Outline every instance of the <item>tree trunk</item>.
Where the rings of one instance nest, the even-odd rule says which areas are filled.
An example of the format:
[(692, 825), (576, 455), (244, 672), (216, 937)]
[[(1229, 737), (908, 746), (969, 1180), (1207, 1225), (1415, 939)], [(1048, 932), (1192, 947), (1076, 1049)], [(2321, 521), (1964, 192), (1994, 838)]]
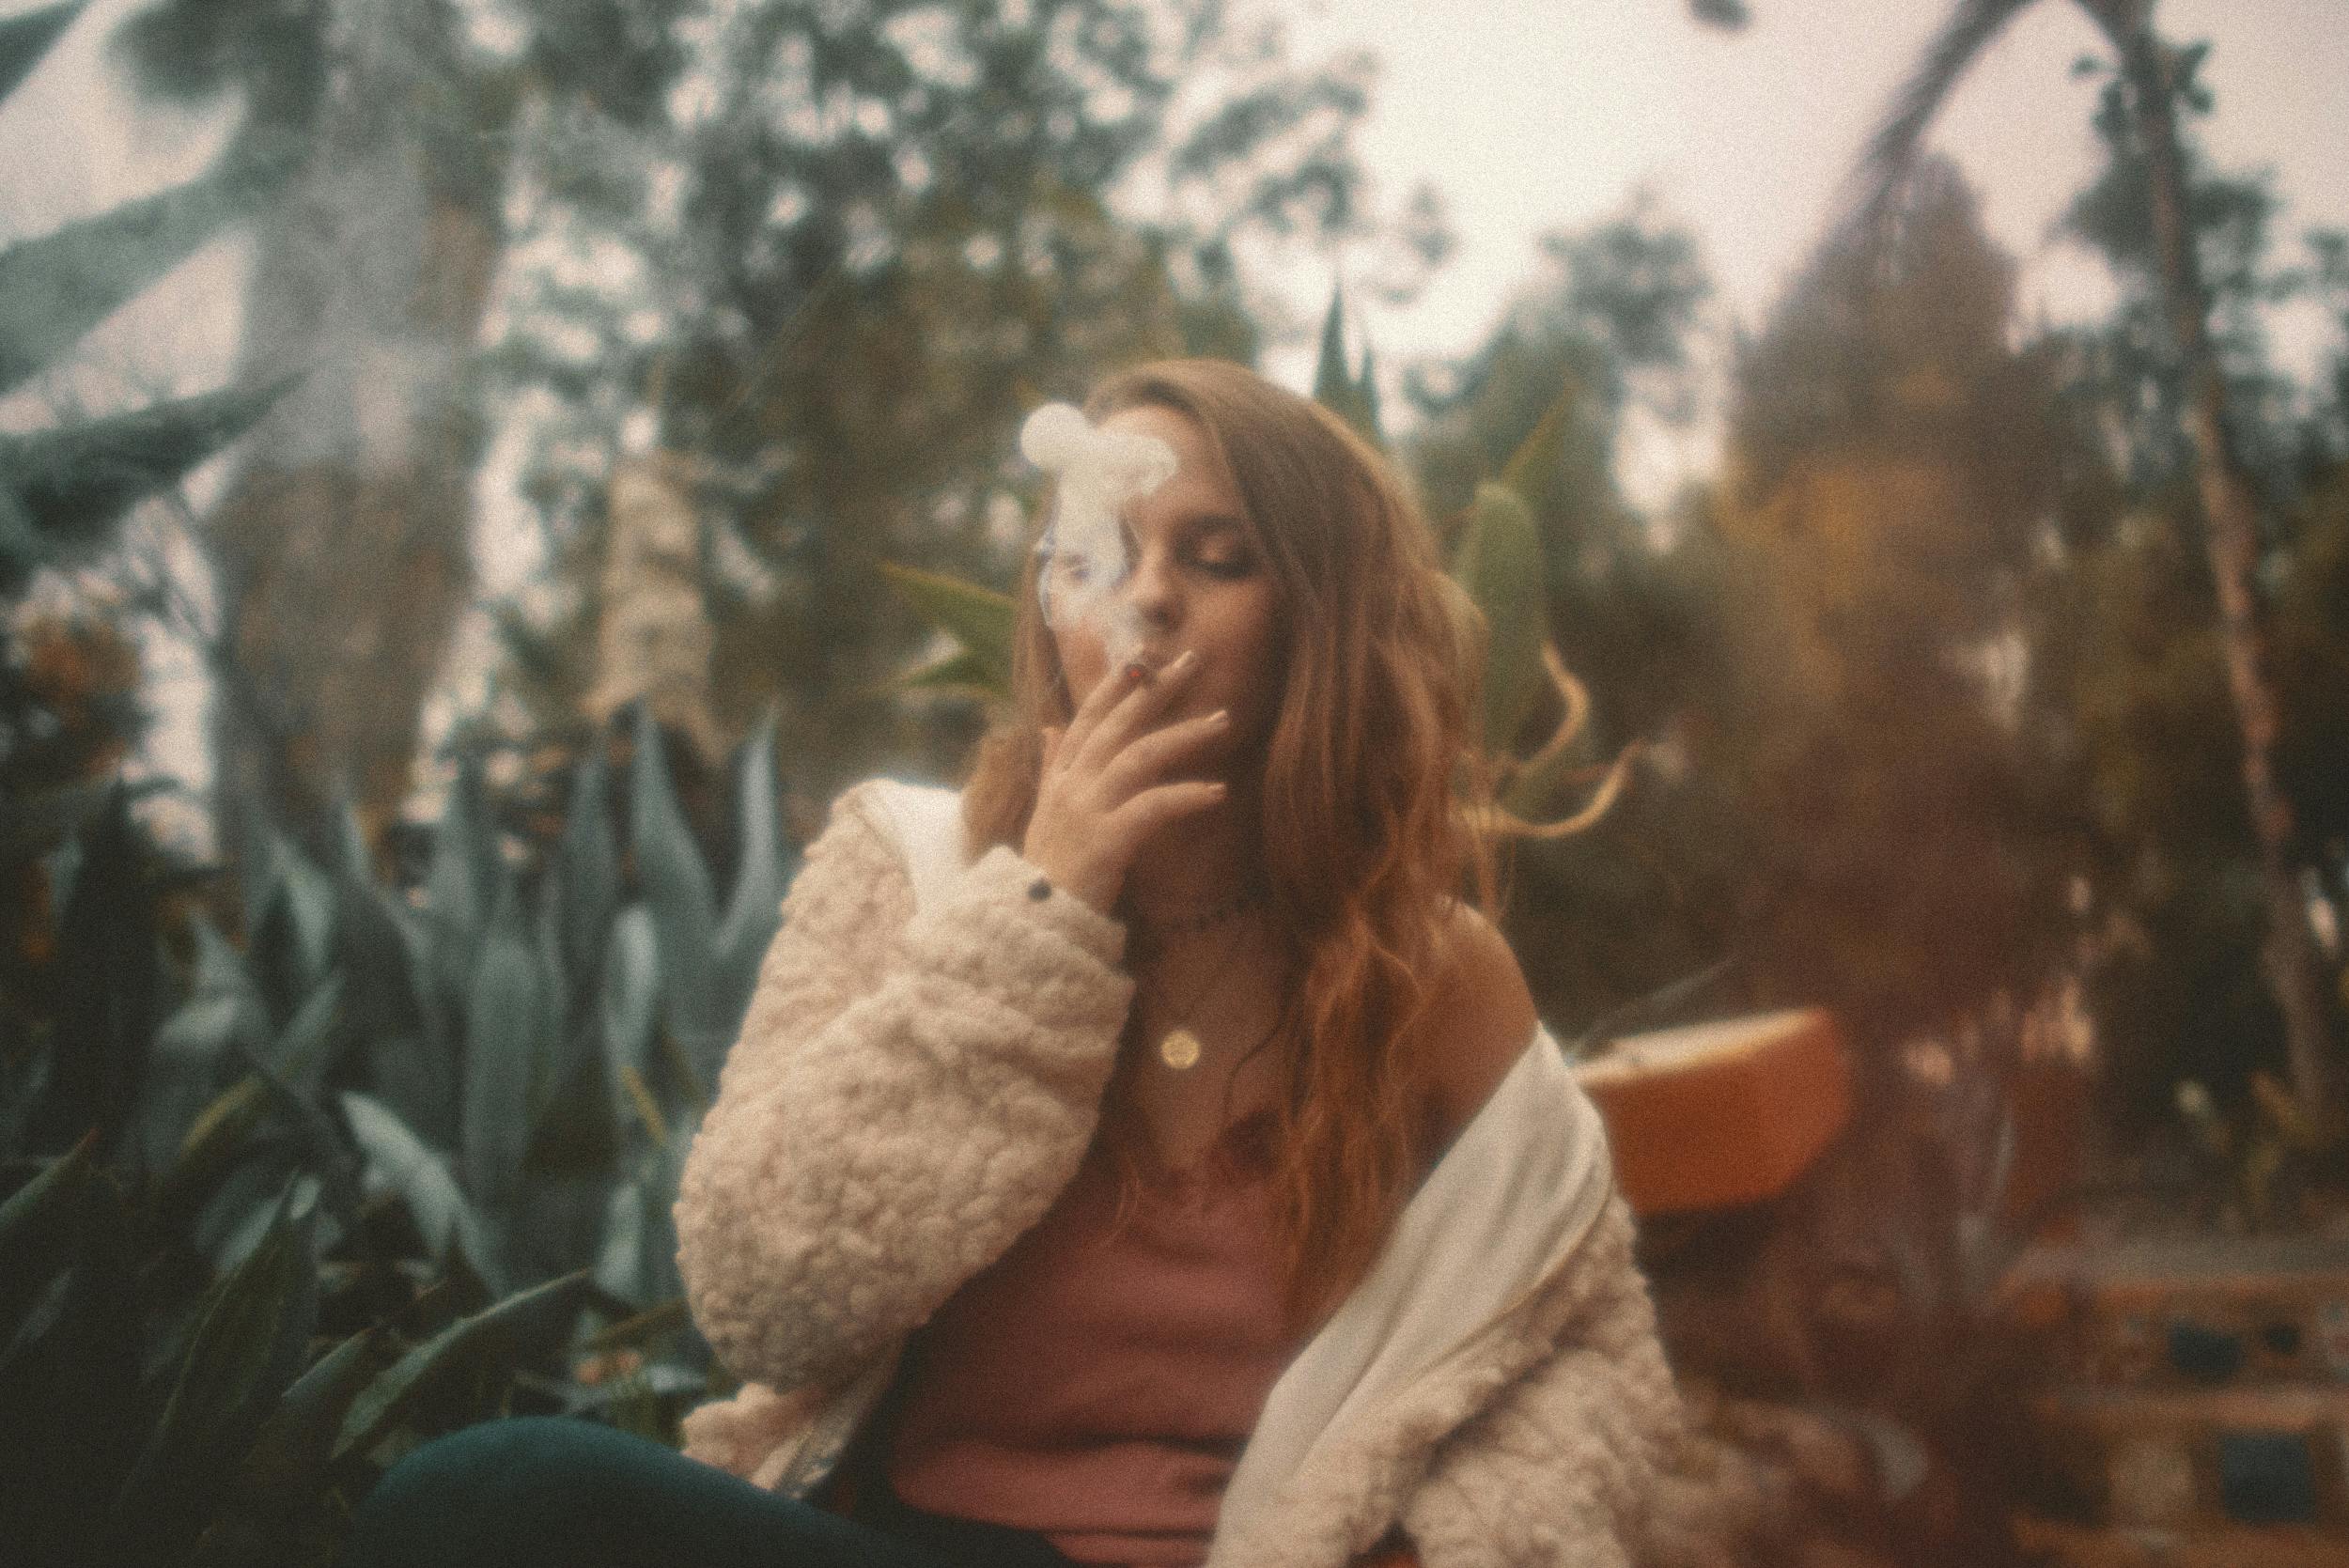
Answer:
[(306, 134), (314, 148), (293, 189), (253, 237), (241, 380), (298, 373), (303, 378), (250, 442), (244, 462), (209, 525), (223, 595), (227, 680), (215, 706), (216, 815), (224, 846), (237, 846), (250, 804), (292, 824), (346, 797), (373, 827), (408, 793), (422, 702), (438, 675), (449, 633), (470, 587), (469, 489), (479, 439), (468, 378), (497, 244), (492, 188), (421, 116), (450, 112), (444, 66), (418, 38), (412, 8), (363, 3), (339, 6), (330, 42), (331, 78), (314, 125), (271, 131)]
[(2207, 548), (2220, 612), (2220, 640), (2243, 739), (2242, 766), (2249, 815), (2257, 842), (2267, 918), (2263, 964), (2281, 1015), (2295, 1100), (2312, 1125), (2326, 1126), (2336, 1100), (2334, 1023), (2326, 981), (2292, 856), (2295, 831), (2293, 806), (2275, 775), (2273, 753), (2280, 724), (2268, 634), (2254, 584), (2259, 548), (2258, 499), (2230, 443), (2224, 375), (2207, 328), (2207, 303), (2186, 211), (2183, 160), (2177, 135), (2170, 54), (2143, 18), (2142, 8), (2131, 6), (2132, 17), (2096, 12), (2120, 54), (2147, 156), (2149, 194), (2168, 315), (2186, 380), (2185, 419), (2195, 455), (2197, 488), (2205, 516)]

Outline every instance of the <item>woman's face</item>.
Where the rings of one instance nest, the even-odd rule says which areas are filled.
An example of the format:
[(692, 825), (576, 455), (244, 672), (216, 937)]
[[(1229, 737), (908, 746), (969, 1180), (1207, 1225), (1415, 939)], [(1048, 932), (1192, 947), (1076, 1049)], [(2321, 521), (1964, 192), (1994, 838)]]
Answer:
[[(1103, 427), (1154, 436), (1173, 450), (1178, 462), (1174, 477), (1126, 507), (1120, 521), (1130, 571), (1106, 597), (1128, 607), (1141, 636), (1140, 659), (1159, 666), (1187, 649), (1196, 649), (1198, 663), (1159, 717), (1162, 723), (1227, 707), (1233, 723), (1181, 770), (1184, 776), (1228, 777), (1235, 762), (1260, 750), (1281, 700), (1283, 669), (1278, 589), (1236, 488), (1204, 429), (1188, 415), (1157, 405), (1141, 405), (1110, 415)], [(1050, 628), (1072, 702), (1080, 706), (1097, 682), (1111, 675), (1104, 624), (1109, 617), (1061, 614)]]

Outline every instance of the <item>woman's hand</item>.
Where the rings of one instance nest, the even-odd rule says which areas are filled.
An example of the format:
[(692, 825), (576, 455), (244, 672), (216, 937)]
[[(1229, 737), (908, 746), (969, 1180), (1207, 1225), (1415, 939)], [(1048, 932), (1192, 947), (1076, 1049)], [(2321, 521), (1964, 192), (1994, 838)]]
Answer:
[(1114, 903), (1140, 845), (1164, 825), (1219, 803), (1228, 791), (1221, 781), (1157, 782), (1180, 756), (1229, 724), (1224, 709), (1155, 729), (1147, 727), (1198, 664), (1196, 653), (1188, 650), (1155, 673), (1129, 666), (1100, 678), (1077, 709), (1065, 732), (1046, 728), (1040, 783), (1021, 853), (1063, 889), (1105, 914)]

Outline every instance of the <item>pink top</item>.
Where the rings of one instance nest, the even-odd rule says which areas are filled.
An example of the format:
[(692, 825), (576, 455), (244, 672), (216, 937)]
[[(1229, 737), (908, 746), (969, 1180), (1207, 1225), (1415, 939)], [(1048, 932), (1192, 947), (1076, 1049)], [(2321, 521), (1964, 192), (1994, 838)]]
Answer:
[(1190, 1566), (1204, 1561), (1226, 1481), (1274, 1382), (1302, 1343), (1282, 1321), (1279, 1251), (1272, 1226), (1268, 1110), (1232, 1126), (1213, 1154), (1189, 1172), (1155, 1171), (1123, 1229), (1116, 1228), (1119, 1179), (1114, 1157), (1098, 1140), (1046, 1216), (994, 1264), (957, 1290), (912, 1343), (906, 1401), (893, 1437), (887, 1475), (900, 1498), (919, 1509), (1036, 1530), (1079, 1563)]

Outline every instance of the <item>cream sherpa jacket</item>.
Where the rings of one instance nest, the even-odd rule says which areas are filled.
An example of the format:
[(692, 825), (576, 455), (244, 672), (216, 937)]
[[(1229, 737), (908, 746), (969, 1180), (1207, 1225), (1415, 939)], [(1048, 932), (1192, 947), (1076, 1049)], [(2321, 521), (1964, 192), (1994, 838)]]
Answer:
[[(905, 1337), (1044, 1214), (1086, 1151), (1131, 995), (1121, 924), (1053, 887), (1006, 846), (963, 863), (957, 796), (875, 780), (844, 794), (797, 877), (715, 1102), (692, 1143), (675, 1210), (692, 1318), (743, 1388), (685, 1419), (686, 1452), (767, 1487), (803, 1496), (822, 1481), (892, 1378)], [(1546, 1032), (1542, 1031), (1408, 1204), (1380, 1260), (1278, 1380), (1224, 1498), (1208, 1568), (1340, 1568), (1399, 1525), (1427, 1568), (1583, 1568), (1731, 1560), (1732, 1521), (1760, 1506), (1755, 1484), (1724, 1452), (1692, 1436), (1662, 1353), (1596, 1117)]]

